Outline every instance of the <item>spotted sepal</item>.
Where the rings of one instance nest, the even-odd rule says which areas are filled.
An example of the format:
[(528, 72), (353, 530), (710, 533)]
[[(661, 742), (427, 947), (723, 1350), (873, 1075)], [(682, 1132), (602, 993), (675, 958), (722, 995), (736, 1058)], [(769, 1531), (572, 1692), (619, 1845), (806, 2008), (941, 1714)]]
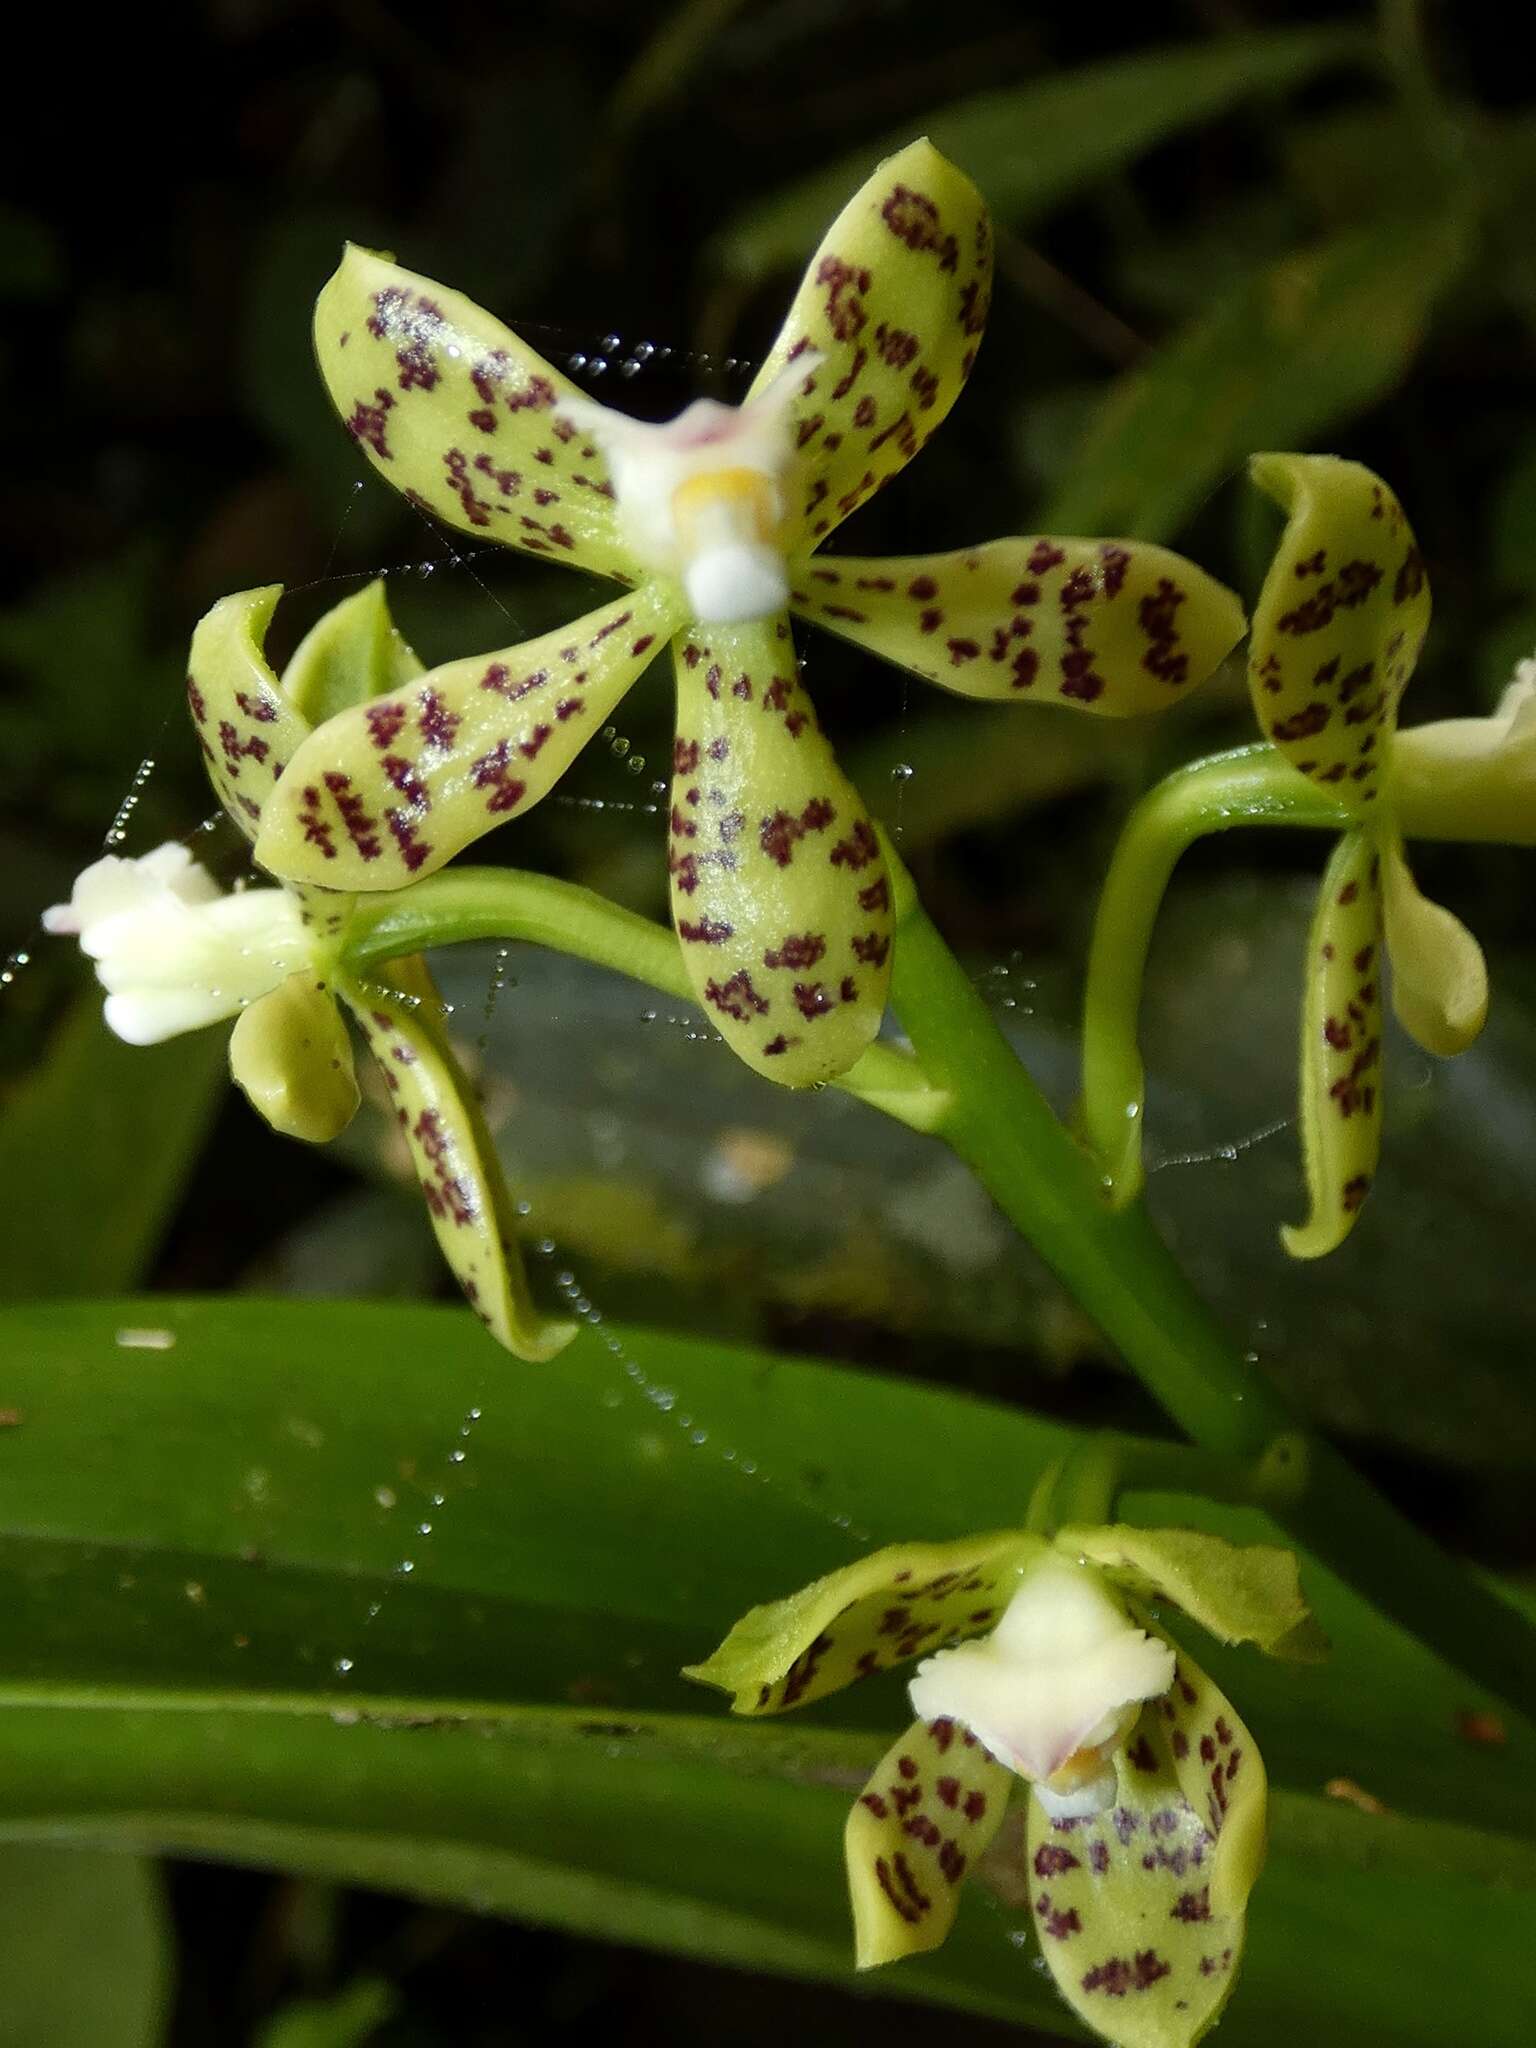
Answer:
[(1100, 1527), (1063, 1527), (1055, 1538), (1056, 1547), (1067, 1555), (1095, 1565), (1133, 1598), (1170, 1600), (1222, 1643), (1252, 1642), (1268, 1654), (1305, 1662), (1327, 1650), (1301, 1589), (1295, 1553), (1274, 1545), (1237, 1545), (1214, 1535), (1187, 1529), (1142, 1529), (1125, 1524)]
[(1285, 509), (1288, 520), (1255, 610), (1250, 640), (1249, 686), (1260, 728), (1301, 772), (1362, 813), (1378, 801), (1401, 693), (1416, 663), (1429, 624), (1431, 601), (1423, 560), (1396, 497), (1364, 466), (1332, 457), (1268, 453), (1251, 459), (1252, 479)]
[(451, 1051), (442, 1023), (442, 1002), (427, 971), (418, 958), (397, 959), (366, 980), (341, 979), (337, 987), (355, 1016), (377, 1061), (424, 1196), (438, 1242), (471, 1307), (497, 1341), (524, 1361), (537, 1362), (555, 1355), (574, 1334), (574, 1325), (545, 1318), (533, 1305), (513, 1228), (510, 1202), (495, 1149), (469, 1083)]
[(270, 806), (257, 847), (257, 859), (282, 877), (338, 889), (390, 889), (435, 871), (464, 847), (542, 799), (652, 659), (681, 615), (680, 599), (659, 581), (534, 641), (436, 667), (404, 686), (331, 718), (298, 752), (281, 797)]
[(348, 1126), (360, 1100), (349, 1037), (327, 983), (311, 969), (293, 974), (277, 988), (244, 1009), (235, 1022), (229, 1045), (230, 1074), (260, 1115), (283, 1135), (314, 1143), (327, 1143)]
[(989, 1632), (996, 1624), (1028, 1564), (1043, 1553), (1044, 1541), (1015, 1529), (949, 1543), (888, 1546), (784, 1599), (749, 1610), (709, 1659), (683, 1674), (733, 1694), (733, 1712), (751, 1715), (778, 1712), (822, 1698), (862, 1678), (955, 1641)]
[(374, 699), (421, 675), (424, 666), (392, 621), (383, 580), (377, 579), (325, 612), (305, 636), (282, 673), (282, 691), (311, 727), (354, 705)]
[(890, 559), (814, 558), (794, 568), (793, 603), (801, 615), (956, 694), (995, 701), (1056, 703), (1113, 717), (1161, 711), (1208, 677), (1241, 636), (1245, 622), (1238, 598), (1195, 565), (1168, 550), (1140, 542), (1026, 536), (939, 555)]
[(631, 580), (634, 565), (618, 533), (612, 488), (601, 452), (557, 409), (577, 388), (503, 324), (462, 295), (394, 264), (387, 256), (350, 245), (315, 306), (314, 332), (317, 359), (329, 393), (347, 429), (379, 472), (415, 506), (481, 541), (496, 540), (553, 561)]
[(994, 1838), (1005, 1816), (1014, 1779), (1010, 1769), (996, 1762), (962, 1723), (945, 1718), (916, 1722), (885, 1755), (852, 1808), (844, 1834), (857, 1966), (863, 1970), (940, 1946), (956, 1917), (960, 1884)]
[(739, 1057), (763, 1076), (792, 1088), (825, 1082), (846, 1072), (878, 1033), (889, 983), (893, 919), (891, 882), (873, 824), (859, 795), (840, 770), (801, 682), (787, 617), (734, 627), (692, 628), (674, 642), (678, 704), (667, 856), (674, 923), (698, 1001)]
[(231, 595), (216, 603), (193, 631), (186, 688), (189, 706), (214, 791), (232, 819), (251, 840), (257, 836), (267, 798), (309, 730), (308, 722), (285, 694), (263, 653), (265, 636), (282, 589), (275, 585)]
[(842, 211), (812, 258), (781, 331), (748, 396), (764, 390), (786, 365), (813, 350), (822, 358), (809, 372), (789, 414), (796, 452), (788, 478), (787, 551), (814, 545), (910, 461), (944, 419), (970, 373), (991, 298), (992, 244), (987, 210), (976, 188), (924, 138), (884, 161)]
[(1118, 1797), (1108, 1811), (1085, 1819), (1052, 1821), (1032, 1795), (1027, 1812), (1026, 1850), (1032, 1912), (1042, 1954), (1067, 2002), (1095, 2032), (1126, 2048), (1187, 2048), (1212, 2026), (1232, 1989), (1243, 1946), (1246, 1899), (1262, 1863), (1266, 1798), (1264, 1770), (1251, 1736), (1211, 1682), (1180, 1652), (1174, 1686), (1163, 1700), (1149, 1703), (1117, 1759)]
[(1380, 863), (1373, 835), (1358, 830), (1341, 839), (1326, 868), (1308, 940), (1305, 990), (1302, 1008), (1299, 1119), (1310, 1212), (1304, 1225), (1282, 1227), (1282, 1243), (1293, 1258), (1315, 1258), (1334, 1250), (1348, 1234), (1370, 1189), (1381, 1145), (1382, 915)]

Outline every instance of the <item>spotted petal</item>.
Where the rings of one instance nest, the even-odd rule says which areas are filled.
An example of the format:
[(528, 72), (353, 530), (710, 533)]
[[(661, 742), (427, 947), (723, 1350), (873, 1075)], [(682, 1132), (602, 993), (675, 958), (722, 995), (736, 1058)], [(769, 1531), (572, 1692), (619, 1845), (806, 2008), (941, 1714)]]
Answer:
[(424, 666), (393, 622), (381, 577), (326, 611), (307, 633), (282, 673), (282, 691), (311, 727), (354, 705), (371, 700), (419, 676)]
[(1423, 561), (1397, 499), (1368, 468), (1332, 457), (1269, 454), (1252, 459), (1253, 480), (1284, 507), (1289, 518), (1255, 610), (1250, 643), (1249, 684), (1260, 727), (1301, 772), (1362, 812), (1377, 801), (1402, 691), (1414, 667), (1429, 623), (1431, 603)]
[(1168, 1598), (1215, 1637), (1224, 1643), (1253, 1642), (1269, 1654), (1296, 1658), (1314, 1654), (1322, 1644), (1300, 1586), (1297, 1560), (1291, 1551), (1272, 1545), (1235, 1545), (1220, 1537), (1188, 1529), (1145, 1529), (1116, 1524), (1108, 1527), (1066, 1527), (1057, 1532), (1056, 1545), (1063, 1553), (1097, 1565), (1126, 1592), (1145, 1598)]
[(949, 1543), (888, 1546), (780, 1601), (749, 1610), (710, 1658), (684, 1675), (733, 1693), (733, 1711), (747, 1715), (778, 1712), (819, 1699), (873, 1673), (994, 1627), (1028, 1564), (1043, 1553), (1043, 1540), (1017, 1531), (1004, 1531)]
[(283, 877), (339, 889), (389, 889), (436, 870), (468, 844), (543, 798), (638, 677), (680, 615), (680, 602), (667, 586), (656, 582), (538, 640), (438, 666), (385, 696), (354, 706), (321, 726), (295, 755), (293, 771), (269, 811), (257, 847), (257, 859)]
[(1060, 703), (1113, 717), (1162, 710), (1209, 675), (1240, 638), (1245, 620), (1237, 597), (1189, 561), (1165, 549), (1140, 542), (1016, 537), (946, 554), (892, 559), (817, 558), (796, 569), (795, 609), (862, 647), (957, 694), (991, 700)]
[(267, 797), (309, 729), (307, 720), (284, 693), (263, 652), (266, 632), (282, 589), (275, 585), (231, 595), (216, 603), (193, 632), (186, 692), (213, 788), (230, 816), (249, 838), (255, 839)]
[(235, 1023), (229, 1045), (230, 1073), (260, 1115), (281, 1134), (314, 1143), (327, 1143), (347, 1127), (359, 1103), (350, 1039), (326, 983), (310, 971), (297, 973), (243, 1011)]
[(1006, 1814), (1014, 1774), (996, 1762), (961, 1723), (946, 1718), (916, 1722), (882, 1759), (850, 1813), (845, 1832), (845, 1851), (854, 1924), (857, 1967), (865, 1969), (940, 1946), (957, 1916), (959, 1885), (993, 1840)]
[(1243, 1949), (1245, 1902), (1262, 1863), (1266, 1800), (1264, 1769), (1252, 1738), (1212, 1682), (1181, 1651), (1173, 1690), (1163, 1701), (1149, 1704), (1117, 1760), (1118, 1798), (1107, 1811), (1081, 1820), (1051, 1821), (1035, 1798), (1029, 1800), (1026, 1842), (1035, 1928), (1046, 1963), (1068, 2003), (1095, 2032), (1126, 2048), (1185, 2048), (1206, 2033), (1229, 1996)]
[(1381, 1107), (1380, 1082), (1382, 1022), (1381, 963), (1382, 912), (1379, 863), (1373, 837), (1357, 831), (1342, 838), (1326, 869), (1308, 941), (1306, 986), (1303, 1004), (1299, 1117), (1310, 1206), (1307, 1223), (1282, 1229), (1282, 1241), (1293, 1258), (1314, 1258), (1335, 1249), (1348, 1234), (1371, 1186), (1380, 1147)]
[(1383, 910), (1392, 977), (1393, 1008), (1401, 1024), (1425, 1050), (1446, 1058), (1464, 1051), (1479, 1035), (1486, 1018), (1489, 996), (1486, 963), (1478, 942), (1451, 912), (1421, 896), (1399, 846), (1393, 844), (1383, 855)]
[(536, 1363), (557, 1353), (573, 1334), (573, 1326), (545, 1318), (533, 1307), (517, 1246), (504, 1179), (470, 1085), (450, 1050), (441, 1022), (441, 1000), (419, 959), (400, 959), (366, 982), (342, 979), (338, 990), (355, 1014), (381, 1070), (426, 1200), (439, 1245), (473, 1309), (496, 1339), (521, 1359)]
[(826, 1081), (846, 1072), (878, 1032), (886, 998), (892, 926), (891, 888), (878, 840), (862, 800), (839, 769), (799, 677), (788, 621), (782, 618), (733, 627), (696, 628), (675, 643), (678, 704), (668, 859), (674, 920), (698, 1000), (742, 1060), (766, 1077), (793, 1087)]
[(789, 361), (814, 349), (823, 359), (808, 375), (791, 414), (799, 455), (787, 489), (790, 500), (785, 546), (792, 557), (818, 541), (899, 471), (943, 421), (969, 375), (989, 307), (992, 256), (990, 227), (984, 202), (970, 182), (923, 138), (883, 162), (840, 214), (812, 259), (780, 333), (748, 395), (765, 390)]
[(341, 418), (378, 471), (414, 505), (480, 540), (495, 540), (555, 561), (630, 580), (630, 553), (619, 537), (611, 488), (600, 452), (555, 409), (577, 389), (512, 331), (459, 293), (397, 266), (388, 257), (349, 244), (339, 268), (320, 294), (313, 323), (318, 364)]

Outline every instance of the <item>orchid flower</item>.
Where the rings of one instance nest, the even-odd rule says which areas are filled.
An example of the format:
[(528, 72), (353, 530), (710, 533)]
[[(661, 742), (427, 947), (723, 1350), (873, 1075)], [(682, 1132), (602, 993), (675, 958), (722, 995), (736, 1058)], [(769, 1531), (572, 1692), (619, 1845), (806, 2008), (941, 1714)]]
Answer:
[[(441, 1002), (420, 958), (399, 958), (365, 979), (347, 970), (341, 957), (351, 898), (298, 886), (223, 890), (182, 844), (171, 842), (136, 860), (107, 855), (77, 877), (70, 901), (44, 913), (48, 931), (77, 937), (107, 991), (106, 1022), (125, 1041), (145, 1045), (231, 1018), (231, 1072), (256, 1109), (284, 1135), (324, 1143), (345, 1128), (360, 1102), (348, 1034), (336, 998), (351, 1012), (374, 1053), (445, 1255), (472, 1306), (498, 1341), (526, 1360), (548, 1357), (568, 1339), (570, 1326), (544, 1320), (530, 1303), (495, 1149), (441, 1027)], [(305, 638), (279, 681), (265, 659), (262, 643), (280, 592), (272, 587), (225, 598), (204, 618), (193, 637), (187, 690), (211, 780), (230, 818), (253, 839), (278, 779), (326, 709), (391, 689), (422, 667), (391, 624), (379, 582), (325, 615)]]
[(1361, 465), (1322, 455), (1256, 457), (1253, 476), (1288, 512), (1287, 524), (1255, 611), (1249, 662), (1250, 691), (1263, 731), (1299, 773), (1333, 794), (1350, 818), (1325, 873), (1310, 934), (1302, 1030), (1300, 1119), (1311, 1215), (1282, 1234), (1292, 1256), (1315, 1257), (1334, 1249), (1348, 1233), (1372, 1182), (1380, 1148), (1383, 966), (1390, 960), (1393, 1008), (1400, 1024), (1427, 1052), (1444, 1057), (1463, 1051), (1481, 1031), (1488, 1007), (1488, 978), (1480, 946), (1454, 914), (1420, 895), (1403, 852), (1402, 768), (1429, 790), (1452, 769), (1482, 792), (1508, 782), (1509, 767), (1531, 751), (1530, 683), (1520, 684), (1495, 720), (1457, 721), (1398, 736), (1397, 709), (1429, 627), (1430, 595), (1423, 560), (1400, 506), (1383, 482)]
[(1450, 1057), (1475, 1040), (1487, 1014), (1488, 982), (1481, 947), (1454, 915), (1420, 895), (1404, 855), (1405, 836), (1536, 844), (1536, 662), (1523, 662), (1494, 714), (1397, 730), (1398, 705), (1429, 627), (1430, 599), (1425, 565), (1397, 499), (1369, 469), (1335, 457), (1269, 453), (1252, 459), (1254, 481), (1283, 505), (1288, 518), (1253, 617), (1248, 674), (1264, 742), (1191, 764), (1160, 783), (1132, 812), (1115, 852), (1097, 912), (1084, 1001), (1082, 1133), (1101, 1163), (1108, 1197), (1118, 1207), (1141, 1188), (1144, 1076), (1135, 1027), (1144, 968), (1159, 903), (1177, 858), (1198, 835), (1242, 824), (1296, 825), (1339, 832), (1311, 927), (1301, 1027), (1300, 1119), (1310, 1214), (1280, 1235), (1293, 1257), (1314, 1258), (1335, 1249), (1351, 1231), (1374, 1178), (1381, 1141), (1382, 976), (1389, 962), (1396, 1018), (1427, 1052)]
[(1065, 1527), (1051, 1540), (1021, 1531), (885, 1548), (739, 1621), (712, 1657), (684, 1674), (731, 1692), (736, 1713), (772, 1714), (815, 1701), (889, 1667), (921, 1658), (908, 1690), (916, 1721), (882, 1759), (851, 1810), (844, 1841), (860, 1969), (940, 1946), (956, 1919), (959, 1889), (998, 1837), (1017, 1779), (1028, 1785), (1024, 1848), (1035, 1931), (1058, 1988), (1090, 2027), (1134, 2048), (1186, 2048), (1215, 2021), (1230, 1991), (1243, 1942), (1245, 1902), (1263, 1863), (1267, 1781), (1254, 1739), (1215, 1684), (1154, 1620), (1148, 1602), (1170, 1602), (1223, 1642), (1252, 1641), (1272, 1656), (1313, 1657), (1320, 1646), (1290, 1553), (1187, 1531)]
[(744, 1061), (772, 1079), (803, 1087), (844, 1073), (878, 1031), (890, 975), (893, 889), (867, 808), (839, 769), (798, 674), (790, 612), (964, 697), (1057, 703), (1116, 716), (1163, 708), (1207, 676), (1240, 636), (1242, 616), (1232, 595), (1182, 558), (1143, 543), (1016, 537), (946, 554), (887, 560), (819, 557), (821, 542), (915, 456), (961, 393), (983, 329), (990, 289), (990, 227), (980, 195), (924, 140), (884, 162), (830, 228), (743, 405), (700, 399), (665, 425), (637, 421), (586, 398), (518, 336), (462, 296), (355, 246), (318, 299), (317, 356), (335, 404), (368, 459), (418, 508), (468, 533), (618, 581), (624, 593), (582, 619), (521, 644), (448, 663), (328, 722), (304, 744), (264, 820), (256, 855), (273, 873), (338, 890), (392, 888), (428, 872), (547, 793), (668, 640), (672, 643), (678, 699), (668, 857), (674, 922), (698, 1001)]

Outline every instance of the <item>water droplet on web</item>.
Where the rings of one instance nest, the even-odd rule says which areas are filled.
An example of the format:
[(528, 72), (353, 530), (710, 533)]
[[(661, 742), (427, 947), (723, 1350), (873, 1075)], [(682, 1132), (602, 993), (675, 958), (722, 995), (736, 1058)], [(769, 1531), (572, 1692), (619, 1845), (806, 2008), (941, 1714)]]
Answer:
[(579, 353), (574, 353), (567, 357), (567, 368), (574, 374), (579, 374), (586, 366), (588, 358), (583, 354)]
[(407, 1576), (414, 1572), (415, 1564), (414, 1559), (407, 1558), (399, 1560), (395, 1568), (396, 1573), (401, 1576)]
[(911, 763), (902, 762), (893, 766), (890, 772), (891, 780), (898, 783), (910, 780), (916, 771)]
[(616, 333), (609, 333), (603, 339), (601, 345), (604, 352), (611, 355), (618, 352), (623, 346), (622, 337)]
[(643, 756), (634, 755), (626, 763), (627, 770), (630, 774), (637, 775), (643, 772), (646, 764)]
[(347, 1656), (342, 1656), (335, 1659), (332, 1669), (339, 1675), (346, 1675), (354, 1669), (354, 1660)]
[(641, 367), (640, 361), (633, 357), (628, 357), (619, 366), (620, 376), (625, 379), (630, 379), (637, 375)]
[(607, 372), (609, 365), (608, 360), (602, 356), (595, 356), (589, 360), (588, 368), (589, 374), (593, 376), (600, 376)]

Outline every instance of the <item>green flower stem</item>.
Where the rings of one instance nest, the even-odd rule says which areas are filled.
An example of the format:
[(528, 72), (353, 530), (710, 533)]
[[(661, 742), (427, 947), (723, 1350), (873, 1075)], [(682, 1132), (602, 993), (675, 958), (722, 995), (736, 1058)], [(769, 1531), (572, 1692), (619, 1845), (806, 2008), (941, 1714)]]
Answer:
[(906, 886), (897, 891), (904, 913), (898, 927), (893, 1003), (929, 1079), (951, 1100), (937, 1133), (976, 1173), (1001, 1208), (1200, 1450), (1224, 1462), (1201, 1474), (1214, 1479), (1235, 1460), (1263, 1461), (1280, 1438), (1301, 1476), (1293, 1482), (1271, 1473), (1269, 1511), (1287, 1531), (1404, 1628), (1522, 1712), (1536, 1711), (1536, 1633), (1513, 1608), (1473, 1580), (1371, 1489), (1332, 1447), (1307, 1435), (1278, 1390), (1248, 1363), (1188, 1282), (1139, 1203), (1116, 1211), (1105, 1203), (1101, 1169), (1062, 1126), (999, 1032), (987, 1007)]
[(1117, 1507), (1123, 1495), (1133, 1492), (1182, 1495), (1261, 1509), (1281, 1519), (1304, 1497), (1309, 1481), (1311, 1446), (1293, 1431), (1274, 1438), (1257, 1457), (1237, 1457), (1182, 1444), (1155, 1442), (1106, 1431), (1088, 1434), (1046, 1474), (1031, 1503), (1029, 1526), (1047, 1534), (1065, 1525), (1100, 1525), (1118, 1520)]
[(1171, 775), (1146, 795), (1130, 813), (1115, 851), (1098, 906), (1088, 964), (1084, 1010), (1082, 1128), (1087, 1143), (1099, 1157), (1115, 1202), (1130, 1202), (1141, 1187), (1141, 1121), (1145, 1083), (1137, 1027), (1144, 972), (1154, 926), (1173, 868), (1197, 838), (1241, 825), (1280, 824), (1342, 831), (1352, 822), (1348, 811), (1306, 780), (1270, 745), (1262, 743), (1202, 760)]
[[(526, 941), (597, 963), (691, 1005), (695, 1000), (673, 932), (578, 885), (513, 869), (457, 867), (402, 889), (359, 899), (343, 942), (343, 957), (348, 968), (361, 972), (402, 955), (469, 940)], [(948, 1107), (945, 1097), (930, 1087), (913, 1056), (892, 1046), (876, 1043), (835, 1085), (916, 1130), (932, 1131)]]
[[(1368, 1488), (1329, 1446), (1303, 1437), (1279, 1392), (1248, 1366), (1185, 1279), (1139, 1205), (1117, 1212), (1105, 1206), (1101, 1170), (1063, 1128), (1007, 1045), (965, 973), (918, 905), (909, 879), (893, 859), (901, 937), (896, 949), (895, 1005), (918, 1056), (873, 1046), (839, 1086), (910, 1126), (938, 1134), (973, 1170), (1198, 1448), (1169, 1446), (1103, 1476), (1099, 1464), (1113, 1453), (1086, 1452), (1082, 1491), (1163, 1485), (1233, 1498), (1231, 1487), (1267, 1486), (1263, 1503), (1281, 1524), (1399, 1623), (1521, 1711), (1536, 1709), (1536, 1635), (1508, 1605), (1467, 1577)], [(685, 1002), (692, 999), (671, 932), (573, 885), (512, 870), (461, 868), (358, 903), (343, 949), (346, 966), (358, 972), (400, 955), (466, 940), (523, 940), (589, 959)], [(1281, 1439), (1302, 1478), (1254, 1482)], [(1255, 789), (1249, 817), (1269, 818)]]

